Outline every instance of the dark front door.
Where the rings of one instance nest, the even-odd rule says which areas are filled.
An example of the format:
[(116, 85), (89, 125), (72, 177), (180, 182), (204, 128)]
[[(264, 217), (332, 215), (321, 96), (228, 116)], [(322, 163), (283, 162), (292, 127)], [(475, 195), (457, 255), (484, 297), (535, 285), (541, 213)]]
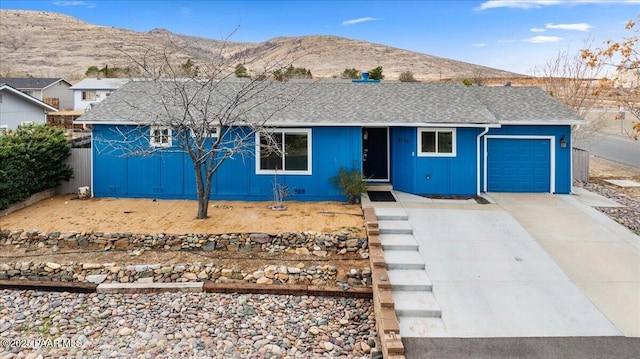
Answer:
[(388, 128), (384, 127), (366, 127), (362, 129), (362, 141), (363, 154), (362, 158), (363, 164), (363, 174), (368, 180), (389, 181), (388, 131)]

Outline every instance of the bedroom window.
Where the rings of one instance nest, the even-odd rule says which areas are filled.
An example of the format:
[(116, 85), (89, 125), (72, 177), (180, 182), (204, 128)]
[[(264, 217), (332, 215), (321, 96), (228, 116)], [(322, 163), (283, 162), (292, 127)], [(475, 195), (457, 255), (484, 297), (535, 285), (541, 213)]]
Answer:
[(172, 132), (170, 127), (152, 126), (150, 128), (150, 145), (153, 147), (171, 147), (172, 143)]
[(307, 129), (284, 129), (265, 132), (260, 132), (256, 134), (256, 174), (273, 174), (277, 172), (279, 174), (311, 174), (311, 130)]
[(439, 157), (456, 157), (456, 129), (437, 129), (423, 128), (418, 130), (418, 156), (426, 157), (430, 156)]

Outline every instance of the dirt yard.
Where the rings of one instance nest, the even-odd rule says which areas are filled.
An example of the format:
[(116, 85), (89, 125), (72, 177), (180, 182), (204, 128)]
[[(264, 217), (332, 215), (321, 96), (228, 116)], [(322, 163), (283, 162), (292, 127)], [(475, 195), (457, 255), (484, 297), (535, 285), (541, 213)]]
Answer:
[[(364, 222), (361, 208), (356, 205), (347, 205), (334, 202), (287, 202), (288, 209), (284, 211), (275, 211), (268, 208), (271, 202), (251, 202), (211, 201), (209, 211), (210, 219), (196, 220), (197, 205), (196, 201), (135, 199), (101, 199), (79, 200), (70, 195), (58, 195), (29, 207), (0, 218), (0, 229), (35, 229), (46, 232), (56, 231), (71, 232), (94, 231), (116, 233), (126, 232), (152, 234), (157, 233), (182, 234), (193, 233), (229, 233), (254, 232), (271, 233), (308, 231), (327, 232), (349, 231), (364, 236)], [(135, 264), (213, 262), (225, 266), (256, 270), (270, 264), (294, 264), (302, 262), (307, 266), (321, 266), (329, 264), (343, 270), (369, 267), (369, 261), (361, 258), (357, 253), (321, 258), (312, 255), (254, 252), (250, 253), (217, 251), (207, 253), (197, 252), (150, 250), (131, 255), (131, 251), (116, 251), (63, 249), (53, 254), (49, 246), (39, 248), (20, 246), (7, 246), (1, 249), (0, 262), (9, 258), (20, 261), (28, 259), (39, 262), (59, 262)]]
[(356, 205), (348, 205), (335, 202), (287, 202), (288, 209), (284, 211), (275, 211), (268, 208), (271, 202), (212, 201), (208, 212), (210, 219), (196, 220), (197, 202), (182, 200), (123, 199), (103, 198), (84, 200), (74, 199), (73, 195), (58, 195), (4, 217), (0, 218), (0, 228), (13, 230), (18, 229), (28, 230), (70, 232), (96, 231), (113, 233), (126, 232), (151, 234), (158, 233), (180, 234), (193, 233), (238, 233), (257, 232), (270, 233), (307, 231), (324, 232), (349, 231), (364, 235), (364, 225), (361, 208)]
[(594, 156), (590, 156), (589, 168), (590, 182), (596, 183), (614, 190), (619, 193), (623, 193), (629, 197), (640, 201), (640, 188), (622, 188), (604, 181), (606, 179), (623, 179), (634, 180), (640, 182), (640, 168), (636, 168)]

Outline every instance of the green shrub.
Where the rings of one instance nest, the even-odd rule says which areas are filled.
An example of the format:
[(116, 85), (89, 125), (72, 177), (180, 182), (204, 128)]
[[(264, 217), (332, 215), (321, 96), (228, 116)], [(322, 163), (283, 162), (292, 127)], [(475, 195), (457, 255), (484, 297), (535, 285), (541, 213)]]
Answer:
[(462, 81), (462, 82), (465, 86), (469, 86), (468, 87), (473, 85), (471, 81), (469, 79), (465, 78)]
[(0, 137), (0, 211), (12, 204), (27, 198), (32, 194), (57, 186), (61, 180), (69, 180), (72, 176), (73, 172), (72, 168), (63, 162), (70, 154), (70, 147), (62, 130), (43, 125), (25, 125), (14, 131), (9, 131)]
[(339, 187), (342, 194), (347, 196), (348, 203), (355, 204), (360, 196), (367, 191), (367, 184), (360, 170), (355, 168), (349, 170), (343, 167), (339, 169), (338, 175), (330, 179), (332, 183)]

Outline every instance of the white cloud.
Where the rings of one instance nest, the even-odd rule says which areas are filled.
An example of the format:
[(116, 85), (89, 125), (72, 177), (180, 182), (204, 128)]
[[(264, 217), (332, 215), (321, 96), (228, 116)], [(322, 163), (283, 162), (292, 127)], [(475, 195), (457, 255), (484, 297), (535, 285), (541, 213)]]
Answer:
[(367, 17), (363, 17), (361, 18), (353, 19), (344, 21), (342, 22), (342, 26), (347, 26), (364, 22), (375, 21), (383, 20), (379, 18)]
[(86, 2), (82, 1), (54, 1), (53, 4), (59, 6), (88, 6), (88, 4)]
[(536, 36), (531, 38), (523, 40), (524, 42), (535, 43), (549, 43), (561, 41), (562, 39), (561, 37), (553, 36)]
[(531, 28), (530, 31), (533, 32), (539, 33), (546, 32), (547, 30), (543, 28)]
[(504, 40), (499, 40), (496, 42), (501, 43), (514, 43), (517, 41), (514, 39), (502, 39)]
[(473, 46), (471, 47), (478, 48), (482, 48), (488, 46), (484, 43), (475, 43), (471, 45)]
[(476, 10), (484, 10), (496, 8), (518, 8), (522, 9), (539, 8), (545, 6), (549, 6), (565, 4), (568, 5), (591, 4), (640, 4), (640, 0), (489, 0), (482, 3)]
[(552, 24), (550, 23), (545, 26), (548, 29), (570, 30), (575, 31), (589, 31), (594, 27), (586, 23), (564, 24)]

